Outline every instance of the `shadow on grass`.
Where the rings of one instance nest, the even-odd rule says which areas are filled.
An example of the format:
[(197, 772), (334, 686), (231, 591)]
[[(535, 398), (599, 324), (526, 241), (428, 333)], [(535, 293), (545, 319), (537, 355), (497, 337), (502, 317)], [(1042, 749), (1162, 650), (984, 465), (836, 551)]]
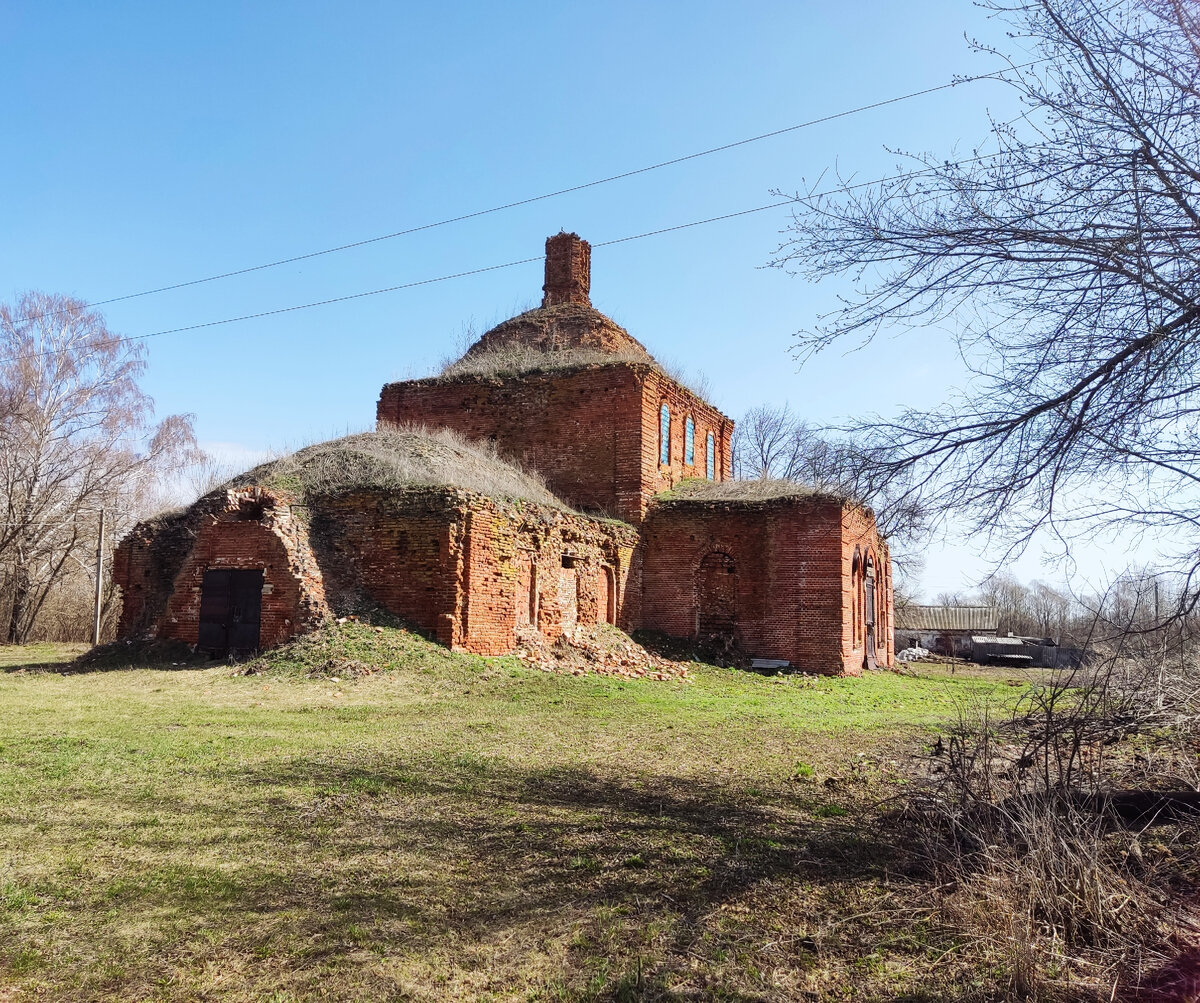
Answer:
[[(105, 958), (116, 935), (94, 917), (107, 911), (131, 929), (150, 931), (135, 957), (123, 957), (121, 978), (112, 984), (112, 967), (72, 972), (79, 999), (131, 995), (195, 961), (201, 930), (206, 958), (272, 959), (244, 973), (246, 994), (257, 997), (285, 988), (299, 996), (342, 978), (337, 998), (407, 998), (413, 984), (447, 986), (443, 999), (475, 998), (520, 984), (541, 985), (531, 999), (615, 1001), (720, 999), (736, 1003), (803, 998), (806, 976), (835, 953), (871, 953), (838, 931), (838, 920), (862, 911), (873, 889), (902, 873), (900, 853), (875, 834), (840, 820), (812, 818), (804, 798), (739, 790), (699, 779), (610, 776), (589, 768), (536, 769), (467, 754), (445, 760), (360, 759), (294, 758), (219, 774), (220, 789), (231, 793), (220, 805), (146, 793), (117, 813), (124, 817), (172, 816), (179, 826), (141, 829), (125, 836), (121, 876), (85, 893), (93, 924), (62, 929), (85, 958)], [(222, 868), (196, 859), (200, 849), (236, 863)], [(403, 959), (406, 983), (380, 959)], [(926, 945), (915, 943), (895, 948), (921, 959)]]
[(58, 660), (50, 661), (33, 661), (0, 666), (0, 671), (6, 674), (29, 673), (64, 673), (70, 671), (71, 663)]
[(46, 664), (42, 670), (68, 675), (139, 669), (168, 670), (208, 668), (223, 663), (224, 659), (194, 651), (192, 646), (181, 641), (167, 640), (118, 640), (91, 648), (69, 661)]

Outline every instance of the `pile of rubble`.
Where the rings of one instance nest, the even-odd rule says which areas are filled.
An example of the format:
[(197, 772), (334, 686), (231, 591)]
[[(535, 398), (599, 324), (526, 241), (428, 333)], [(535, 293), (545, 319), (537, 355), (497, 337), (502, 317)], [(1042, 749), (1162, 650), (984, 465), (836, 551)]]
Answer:
[(628, 679), (647, 679), (659, 681), (693, 682), (688, 663), (670, 660), (651, 653), (614, 627), (603, 625), (578, 627), (570, 638), (565, 635), (552, 643), (539, 633), (532, 630), (520, 632), (515, 655), (528, 666), (545, 672), (583, 676), (589, 674)]

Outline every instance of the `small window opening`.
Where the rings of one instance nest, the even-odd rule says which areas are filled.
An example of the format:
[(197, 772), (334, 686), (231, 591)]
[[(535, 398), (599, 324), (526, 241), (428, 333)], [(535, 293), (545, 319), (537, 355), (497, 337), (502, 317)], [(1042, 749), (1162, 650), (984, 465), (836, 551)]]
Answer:
[(688, 416), (685, 421), (685, 464), (690, 465), (695, 465), (695, 446), (694, 442), (695, 430), (694, 422), (691, 416)]
[(577, 561), (577, 557), (573, 555), (563, 554), (561, 560), (562, 568), (575, 568)]
[(670, 411), (668, 406), (665, 402), (661, 407), (660, 416), (660, 465), (668, 465), (670, 462)]
[(715, 474), (715, 443), (713, 434), (708, 433), (706, 443), (706, 476), (708, 480), (714, 480)]
[(265, 513), (266, 506), (262, 500), (257, 501), (244, 501), (240, 503), (237, 513), (237, 519), (240, 521), (261, 521)]

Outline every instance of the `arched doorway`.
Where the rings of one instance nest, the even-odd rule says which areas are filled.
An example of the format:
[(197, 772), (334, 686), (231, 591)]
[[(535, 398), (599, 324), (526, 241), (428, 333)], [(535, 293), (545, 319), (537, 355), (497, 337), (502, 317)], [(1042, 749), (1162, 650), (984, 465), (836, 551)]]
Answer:
[(699, 564), (697, 579), (698, 614), (697, 621), (698, 637), (703, 640), (716, 637), (732, 641), (736, 635), (738, 602), (739, 579), (735, 563), (729, 554), (714, 552), (705, 556)]
[(865, 632), (865, 659), (866, 667), (870, 669), (878, 668), (876, 661), (876, 569), (873, 555), (868, 555), (865, 565), (864, 576), (864, 610)]

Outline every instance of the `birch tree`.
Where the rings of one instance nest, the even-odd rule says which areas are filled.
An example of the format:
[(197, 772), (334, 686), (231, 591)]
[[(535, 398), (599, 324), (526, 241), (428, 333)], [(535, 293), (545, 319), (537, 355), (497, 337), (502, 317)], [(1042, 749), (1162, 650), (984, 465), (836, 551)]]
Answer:
[(139, 384), (146, 365), (143, 346), (110, 333), (102, 317), (77, 300), (30, 291), (11, 305), (0, 305), (0, 610), (4, 610), (3, 635), (10, 644), (26, 640), (52, 588), (68, 573), (94, 564), (96, 524), (101, 507), (118, 517), (135, 506), (136, 500), (166, 465), (190, 458), (195, 442), (190, 417), (176, 415), (154, 422), (153, 403)]

